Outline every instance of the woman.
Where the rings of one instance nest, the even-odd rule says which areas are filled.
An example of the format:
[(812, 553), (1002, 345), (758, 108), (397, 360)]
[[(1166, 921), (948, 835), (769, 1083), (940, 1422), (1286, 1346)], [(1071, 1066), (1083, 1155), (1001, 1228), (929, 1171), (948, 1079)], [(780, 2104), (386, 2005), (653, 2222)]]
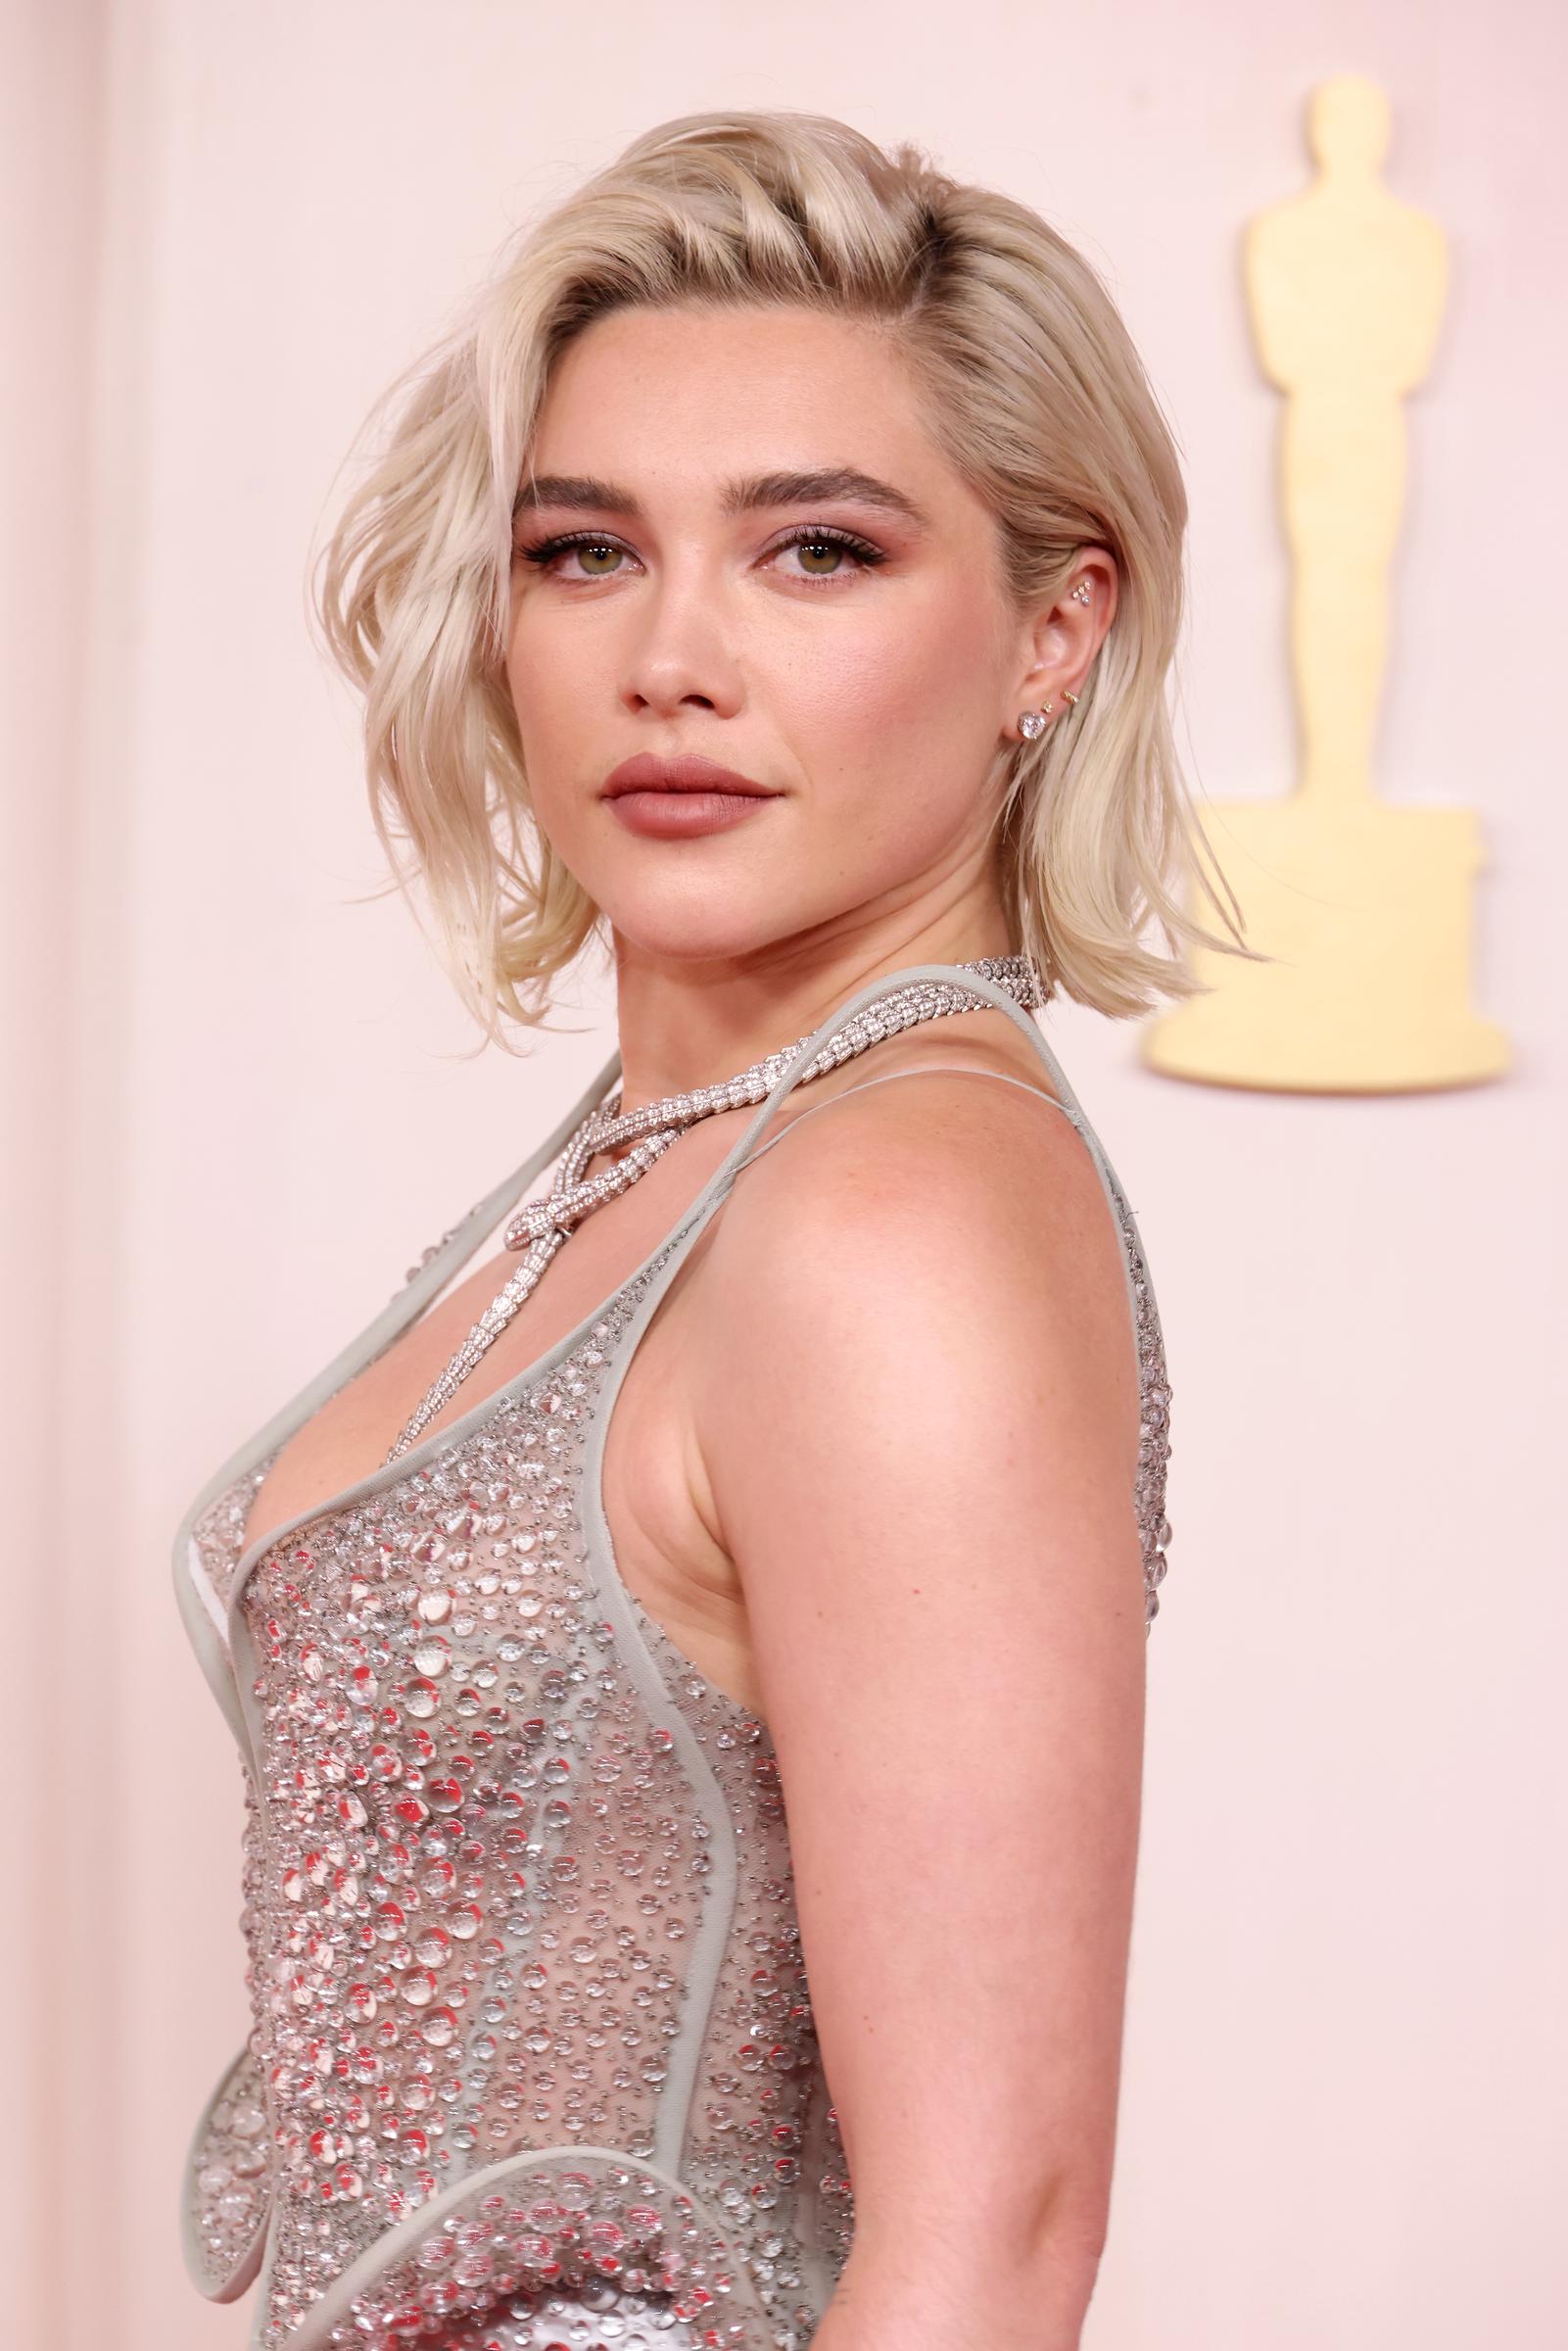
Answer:
[(1031, 1014), (1059, 988), (1117, 1018), (1193, 984), (1137, 937), (1151, 912), (1173, 942), (1199, 936), (1167, 885), (1195, 840), (1162, 695), (1178, 619), (1184, 499), (1171, 443), (1115, 310), (1088, 267), (1029, 211), (816, 117), (696, 117), (656, 128), (520, 242), (447, 343), (399, 388), (387, 441), (334, 531), (320, 592), (327, 644), (362, 688), (377, 826), (410, 841), (450, 968), (487, 1032), (543, 1023), (552, 981), (597, 938), (613, 950), (620, 1049), (550, 1135), (431, 1251), (382, 1316), (214, 1476), (175, 1542), (182, 1606), (246, 1764), (245, 1899), (255, 2028), (195, 2130), (185, 2186), (187, 2257), (204, 2291), (229, 2300), (261, 2279), (252, 2345), (735, 2346), (761, 2351), (1063, 2351), (1077, 2341), (1106, 2228), (1136, 1842), (1146, 1634), (1164, 1570), (1166, 1387), (1159, 1322), (1126, 1199)]

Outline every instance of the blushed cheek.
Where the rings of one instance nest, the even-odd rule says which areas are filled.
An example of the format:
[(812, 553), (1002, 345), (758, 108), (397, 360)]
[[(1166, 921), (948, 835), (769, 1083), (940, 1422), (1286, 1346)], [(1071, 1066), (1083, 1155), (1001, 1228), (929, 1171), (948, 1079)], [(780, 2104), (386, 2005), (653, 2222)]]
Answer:
[(990, 823), (980, 787), (997, 739), (989, 706), (995, 650), (955, 617), (953, 634), (944, 645), (921, 637), (869, 660), (847, 684), (836, 670), (823, 684), (808, 741), (803, 731), (795, 747), (812, 781), (802, 812), (800, 849), (813, 876), (832, 876), (833, 892), (845, 904), (868, 901), (953, 866), (953, 860), (977, 851)]
[(971, 774), (983, 767), (994, 745), (997, 645), (994, 621), (972, 600), (948, 600), (920, 613), (916, 625), (829, 641), (819, 648), (800, 687), (799, 713), (814, 755), (830, 773), (852, 767), (868, 780), (894, 767), (906, 775), (949, 771), (955, 759)]
[(522, 647), (515, 640), (508, 653), (506, 680), (518, 726), (534, 818), (546, 840), (575, 870), (579, 847), (577, 835), (584, 818), (583, 793), (573, 792), (571, 780), (594, 769), (594, 730), (586, 720), (587, 697), (581, 690), (567, 691), (562, 681), (570, 673), (552, 669), (534, 646)]
[(592, 713), (605, 708), (607, 688), (585, 671), (582, 647), (553, 651), (544, 631), (517, 631), (508, 649), (507, 682), (530, 775), (574, 774), (586, 756), (592, 756), (595, 728)]

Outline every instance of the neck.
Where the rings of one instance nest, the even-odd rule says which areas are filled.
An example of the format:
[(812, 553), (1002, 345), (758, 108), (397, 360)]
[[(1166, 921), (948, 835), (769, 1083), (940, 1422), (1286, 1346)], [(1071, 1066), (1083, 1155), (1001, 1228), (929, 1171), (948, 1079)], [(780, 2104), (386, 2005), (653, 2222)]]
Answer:
[(999, 918), (967, 926), (951, 923), (927, 931), (828, 942), (790, 941), (751, 957), (689, 962), (649, 956), (616, 938), (617, 1018), (622, 1061), (621, 1110), (629, 1114), (669, 1095), (722, 1082), (818, 1027), (836, 1005), (885, 973), (922, 963), (961, 963), (1014, 953)]

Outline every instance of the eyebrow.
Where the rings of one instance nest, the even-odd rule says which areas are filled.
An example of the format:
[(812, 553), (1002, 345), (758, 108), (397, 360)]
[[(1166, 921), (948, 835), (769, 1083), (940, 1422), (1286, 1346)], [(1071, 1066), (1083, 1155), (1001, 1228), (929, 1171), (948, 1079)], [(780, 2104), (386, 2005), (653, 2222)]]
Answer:
[[(930, 517), (908, 494), (893, 485), (848, 465), (802, 471), (779, 471), (730, 481), (721, 486), (721, 510), (728, 516), (770, 507), (845, 501), (871, 505), (897, 516), (919, 530), (929, 528)], [(590, 476), (543, 475), (523, 483), (514, 502), (513, 515), (541, 506), (559, 506), (577, 510), (613, 510), (639, 522), (646, 517), (635, 497), (617, 485)]]

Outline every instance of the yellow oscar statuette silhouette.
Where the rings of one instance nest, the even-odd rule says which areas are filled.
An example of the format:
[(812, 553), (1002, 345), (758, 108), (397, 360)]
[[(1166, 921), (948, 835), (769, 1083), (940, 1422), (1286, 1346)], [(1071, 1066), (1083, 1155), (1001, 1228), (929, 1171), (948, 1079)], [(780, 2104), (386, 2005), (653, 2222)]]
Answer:
[(1372, 786), (1373, 738), (1388, 643), (1388, 573), (1404, 495), (1405, 432), (1402, 401), (1427, 374), (1448, 284), (1445, 240), (1438, 224), (1390, 195), (1376, 176), (1387, 151), (1390, 108), (1380, 89), (1357, 75), (1319, 84), (1308, 102), (1308, 137), (1319, 174), (1307, 191), (1255, 218), (1245, 238), (1245, 284), (1262, 368), (1286, 397), (1280, 476), (1294, 576), (1290, 645), (1303, 763), (1299, 788), (1287, 797), (1217, 803), (1211, 842), (1245, 917), (1247, 943), (1276, 960), (1262, 964), (1200, 947), (1193, 967), (1212, 991), (1172, 1007), (1144, 1029), (1142, 1060), (1166, 1074), (1232, 1085), (1310, 1091), (1399, 1091), (1460, 1085), (1494, 1077), (1509, 1065), (1506, 1035), (1470, 1007), (1471, 884), (1484, 861), (1475, 811), (1461, 806), (1402, 806), (1378, 800)]

